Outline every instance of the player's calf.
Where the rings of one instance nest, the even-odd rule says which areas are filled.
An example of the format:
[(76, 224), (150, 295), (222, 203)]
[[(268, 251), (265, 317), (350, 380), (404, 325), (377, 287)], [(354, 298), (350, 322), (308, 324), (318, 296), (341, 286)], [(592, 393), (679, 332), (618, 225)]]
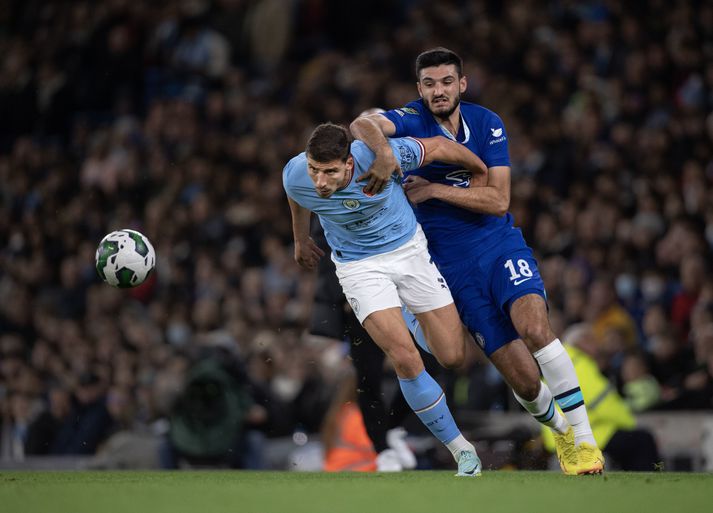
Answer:
[(457, 368), (463, 365), (465, 358), (465, 348), (453, 343), (453, 347), (449, 347), (444, 350), (434, 351), (434, 355), (441, 366), (447, 369), (452, 369)]
[(432, 353), (442, 367), (449, 368), (456, 368), (462, 365), (465, 359), (466, 332), (461, 322), (454, 304), (452, 303), (443, 307), (417, 314), (416, 316)]

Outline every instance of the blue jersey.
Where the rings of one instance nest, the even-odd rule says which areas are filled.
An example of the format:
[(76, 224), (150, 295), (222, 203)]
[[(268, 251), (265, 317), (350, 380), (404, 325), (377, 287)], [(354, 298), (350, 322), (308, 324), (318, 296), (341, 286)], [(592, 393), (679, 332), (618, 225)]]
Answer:
[[(474, 256), (498, 243), (498, 234), (511, 227), (513, 223), (510, 213), (502, 217), (478, 213), (434, 199), (419, 204), (415, 209), (415, 214), (427, 237), (431, 253), (439, 266), (460, 261), (468, 256)], [(462, 144), (482, 159), (488, 168), (495, 166), (510, 166), (506, 133), (502, 120), (493, 112), (481, 106), (466, 102), (460, 102), (461, 122), (456, 138), (440, 125), (421, 100), (409, 103), (406, 107), (392, 110), (383, 113), (396, 127), (395, 137), (411, 136), (424, 138), (438, 136), (445, 136)], [(430, 181), (458, 187), (469, 187), (471, 173), (456, 166), (439, 162), (434, 162), (419, 169), (407, 171)]]
[[(380, 194), (369, 196), (363, 192), (366, 183), (355, 182), (357, 178), (366, 173), (374, 160), (374, 154), (362, 141), (354, 141), (350, 147), (354, 163), (353, 175), (347, 185), (326, 199), (317, 194), (314, 184), (308, 174), (306, 156), (304, 152), (290, 160), (283, 171), (283, 186), (288, 196), (301, 206), (317, 214), (334, 257), (339, 262), (353, 261), (395, 250), (409, 240), (415, 233), (417, 222), (399, 181), (393, 178)], [(422, 164), (425, 150), (420, 142), (411, 138), (390, 139), (390, 145), (402, 169), (409, 172)]]
[[(532, 251), (527, 245), (519, 229), (513, 228), (513, 220), (510, 214), (501, 217), (477, 213), (437, 200), (430, 200), (417, 205), (415, 213), (427, 236), (429, 249), (451, 291), (461, 319), (487, 356), (519, 337), (509, 314), (511, 305), (523, 295), (536, 294), (546, 298), (544, 286)], [(396, 125), (396, 136), (429, 137), (443, 135), (461, 143), (482, 159), (487, 167), (510, 166), (506, 133), (501, 119), (494, 113), (480, 106), (465, 102), (460, 103), (461, 117), (458, 134), (454, 137), (440, 125), (420, 99), (400, 109), (391, 110), (383, 114)], [(469, 187), (470, 173), (457, 167), (437, 162), (412, 172), (430, 181), (460, 187)]]

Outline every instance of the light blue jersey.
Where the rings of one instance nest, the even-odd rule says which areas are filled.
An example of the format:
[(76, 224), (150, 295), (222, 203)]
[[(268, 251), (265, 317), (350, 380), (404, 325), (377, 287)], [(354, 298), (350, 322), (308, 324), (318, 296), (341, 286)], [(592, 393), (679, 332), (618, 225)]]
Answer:
[[(351, 143), (351, 152), (354, 162), (353, 174), (347, 185), (327, 198), (320, 198), (308, 173), (306, 156), (304, 152), (290, 160), (283, 170), (283, 186), (288, 196), (299, 205), (317, 214), (334, 257), (337, 262), (354, 261), (395, 250), (408, 241), (415, 233), (417, 221), (398, 180), (393, 178), (380, 194), (370, 196), (364, 193), (365, 184), (355, 180), (367, 172), (375, 157), (373, 152), (361, 141)], [(415, 170), (423, 164), (424, 148), (420, 142), (412, 138), (397, 138), (389, 141), (393, 151), (403, 171)]]

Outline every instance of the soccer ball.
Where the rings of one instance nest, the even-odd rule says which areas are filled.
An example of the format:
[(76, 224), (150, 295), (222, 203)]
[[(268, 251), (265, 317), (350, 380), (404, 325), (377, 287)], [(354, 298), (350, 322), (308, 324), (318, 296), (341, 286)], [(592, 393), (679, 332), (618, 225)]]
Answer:
[(135, 287), (143, 283), (153, 270), (156, 258), (154, 248), (144, 235), (136, 231), (127, 229), (111, 232), (102, 239), (96, 252), (95, 258), (96, 268), (99, 275), (105, 282), (114, 287), (125, 288)]

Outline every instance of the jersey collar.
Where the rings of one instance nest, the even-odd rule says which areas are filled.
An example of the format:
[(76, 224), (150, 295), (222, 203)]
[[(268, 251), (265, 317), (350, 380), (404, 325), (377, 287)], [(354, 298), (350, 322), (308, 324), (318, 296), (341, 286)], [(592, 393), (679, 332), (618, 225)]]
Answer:
[[(470, 138), (470, 130), (462, 115), (462, 112), (459, 112), (460, 120), (460, 124), (462, 124), (464, 132), (464, 139), (460, 144), (467, 144)], [(437, 123), (440, 129), (444, 136), (445, 136), (453, 141), (457, 142), (457, 134), (455, 135), (445, 128), (439, 120), (436, 117), (432, 115), (434, 119)]]

